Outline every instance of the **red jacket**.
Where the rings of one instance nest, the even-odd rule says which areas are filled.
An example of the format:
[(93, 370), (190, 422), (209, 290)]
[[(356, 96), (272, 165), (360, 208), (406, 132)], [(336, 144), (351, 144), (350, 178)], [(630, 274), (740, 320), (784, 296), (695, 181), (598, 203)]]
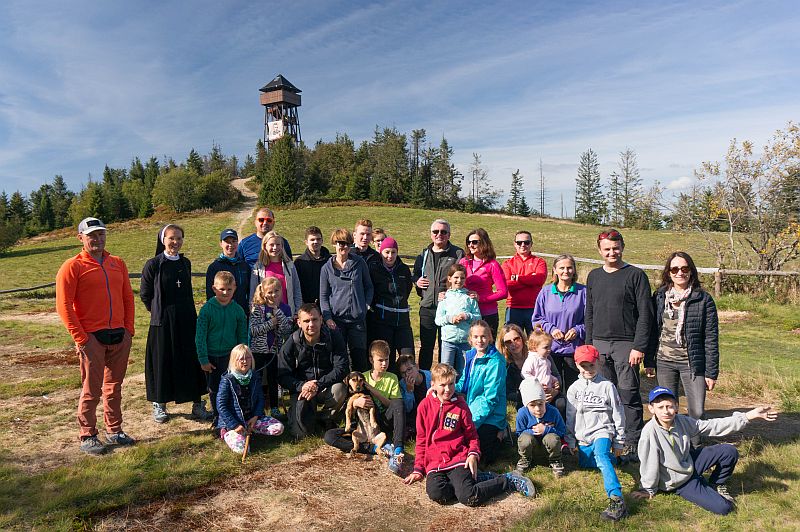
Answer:
[(424, 475), (434, 471), (448, 470), (464, 466), (469, 455), (474, 455), (480, 460), (480, 450), (478, 436), (468, 406), (463, 399), (454, 395), (450, 401), (443, 403), (432, 393), (421, 401), (418, 407), (416, 422), (417, 434), (414, 471)]
[[(526, 259), (517, 254), (515, 256), (505, 261), (502, 266), (508, 290), (508, 298), (505, 306), (511, 308), (534, 308), (537, 297), (547, 278), (547, 266), (546, 261), (532, 254)], [(518, 275), (518, 280), (511, 280), (511, 274)]]
[(127, 268), (123, 260), (104, 251), (102, 265), (89, 255), (86, 251), (82, 250), (78, 255), (65, 261), (59, 270), (56, 279), (56, 307), (58, 313), (75, 342), (82, 345), (89, 341), (88, 334), (103, 329), (112, 329), (124, 327), (133, 337), (134, 333), (134, 299)]

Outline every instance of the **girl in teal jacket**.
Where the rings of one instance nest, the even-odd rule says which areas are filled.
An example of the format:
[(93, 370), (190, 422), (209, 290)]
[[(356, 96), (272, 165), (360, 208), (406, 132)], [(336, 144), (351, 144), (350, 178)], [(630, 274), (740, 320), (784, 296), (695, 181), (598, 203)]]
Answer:
[(490, 326), (484, 320), (477, 320), (470, 326), (469, 339), (473, 348), (466, 353), (466, 363), (462, 374), (456, 385), (456, 392), (464, 394), (479, 436), (482, 459), (487, 465), (495, 459), (507, 427), (506, 410), (506, 364), (504, 358), (494, 346)]

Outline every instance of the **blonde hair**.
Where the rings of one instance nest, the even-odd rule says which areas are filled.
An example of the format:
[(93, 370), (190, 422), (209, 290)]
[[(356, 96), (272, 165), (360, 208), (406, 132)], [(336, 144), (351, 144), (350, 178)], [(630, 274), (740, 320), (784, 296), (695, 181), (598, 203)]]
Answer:
[(543, 329), (541, 325), (537, 324), (534, 328), (530, 335), (528, 339), (528, 347), (529, 351), (535, 351), (538, 346), (545, 344), (551, 346), (553, 341), (553, 337)]
[(280, 280), (277, 277), (269, 276), (264, 278), (256, 288), (254, 292), (252, 303), (254, 307), (258, 305), (267, 305), (266, 296), (266, 292), (275, 285), (281, 292), (278, 297), (278, 302), (280, 302), (282, 298), (282, 285)]
[(517, 333), (521, 337), (523, 345), (527, 345), (528, 338), (523, 328), (516, 324), (512, 323), (506, 323), (498, 332), (496, 343), (496, 347), (500, 353), (504, 356), (507, 362), (511, 363), (514, 361), (513, 356), (505, 344), (504, 339), (505, 335), (513, 331)]
[(436, 382), (451, 381), (455, 382), (457, 374), (455, 368), (447, 364), (441, 363), (434, 363), (431, 369), (431, 382)]
[(215, 274), (214, 279), (214, 284), (221, 283), (225, 285), (236, 285), (235, 279), (232, 273), (228, 271), (220, 271)]
[(371, 361), (374, 355), (384, 355), (389, 358), (390, 352), (390, 347), (388, 343), (384, 340), (379, 339), (372, 342), (369, 347), (369, 358)]
[(333, 245), (338, 241), (344, 241), (348, 243), (352, 246), (354, 242), (353, 234), (348, 230), (343, 228), (338, 228), (331, 233), (330, 243)]
[(488, 323), (482, 319), (478, 319), (471, 323), (469, 331), (471, 336), (473, 329), (480, 327), (485, 328), (488, 333), (490, 345), (494, 340), (492, 336), (492, 330)]
[(228, 367), (228, 371), (231, 372), (235, 369), (235, 363), (238, 358), (244, 355), (246, 357), (250, 360), (250, 368), (252, 369), (254, 366), (254, 358), (252, 353), (250, 349), (247, 345), (243, 344), (237, 344), (231, 351), (229, 358)]
[(572, 262), (573, 270), (572, 281), (573, 285), (578, 279), (578, 275), (576, 263), (575, 259), (572, 255), (568, 254), (561, 254), (554, 259), (552, 265), (553, 283), (557, 284), (559, 280), (559, 277), (555, 270), (558, 263), (564, 260), (568, 260)]
[(356, 222), (355, 226), (356, 228), (359, 226), (369, 227), (371, 229), (373, 228), (373, 224), (371, 220), (367, 219), (360, 219)]
[(273, 230), (266, 233), (262, 239), (261, 247), (258, 258), (258, 262), (266, 266), (270, 264), (270, 258), (266, 250), (269, 240), (276, 239), (280, 244), (280, 258), (282, 263), (290, 262), (290, 259), (287, 254), (284, 245), (284, 239), (280, 234)]

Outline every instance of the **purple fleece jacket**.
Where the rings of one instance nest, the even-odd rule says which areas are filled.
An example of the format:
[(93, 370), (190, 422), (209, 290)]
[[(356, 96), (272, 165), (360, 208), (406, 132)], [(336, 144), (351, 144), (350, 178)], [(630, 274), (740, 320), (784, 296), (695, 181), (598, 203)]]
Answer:
[(586, 297), (586, 286), (575, 282), (569, 291), (564, 294), (563, 299), (556, 289), (554, 284), (544, 286), (537, 297), (532, 320), (533, 325), (540, 324), (547, 333), (552, 334), (552, 330), (556, 328), (565, 333), (573, 327), (577, 334), (576, 338), (570, 342), (559, 341), (554, 339), (552, 346), (552, 354), (559, 356), (572, 356), (577, 347), (584, 344), (586, 335), (584, 320)]

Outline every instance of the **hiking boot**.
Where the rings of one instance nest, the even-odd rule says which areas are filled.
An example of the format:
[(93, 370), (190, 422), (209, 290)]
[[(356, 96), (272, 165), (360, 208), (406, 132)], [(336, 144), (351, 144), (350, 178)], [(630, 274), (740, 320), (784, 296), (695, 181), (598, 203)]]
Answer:
[(636, 447), (629, 445), (625, 445), (623, 448), (621, 453), (618, 458), (618, 462), (622, 465), (633, 463), (639, 463), (639, 459), (637, 449)]
[(514, 472), (510, 472), (505, 474), (508, 481), (508, 486), (510, 491), (515, 491), (526, 497), (534, 497), (536, 494), (536, 490), (532, 481), (527, 477)]
[(191, 413), (192, 417), (200, 421), (210, 421), (213, 417), (213, 412), (206, 409), (206, 400), (201, 400), (193, 403), (192, 409)]
[(602, 518), (613, 521), (618, 521), (628, 516), (628, 512), (623, 498), (618, 496), (611, 496), (609, 499), (609, 503), (606, 509), (601, 514)]
[(98, 456), (104, 454), (107, 450), (105, 445), (100, 442), (96, 435), (88, 437), (82, 439), (80, 445), (80, 450), (88, 455), (94, 456)]
[(115, 433), (106, 433), (106, 439), (108, 444), (114, 445), (127, 446), (135, 444), (135, 440), (122, 431)]
[(499, 475), (496, 473), (489, 471), (479, 471), (476, 476), (475, 483), (479, 483), (497, 478)]
[(735, 499), (730, 493), (726, 484), (719, 484), (714, 487), (718, 494), (731, 503), (735, 505)]
[(153, 402), (153, 418), (156, 423), (165, 423), (169, 418), (166, 409), (166, 403), (159, 403)]
[(565, 469), (563, 463), (559, 460), (551, 461), (549, 465), (555, 478), (561, 478), (565, 473)]

